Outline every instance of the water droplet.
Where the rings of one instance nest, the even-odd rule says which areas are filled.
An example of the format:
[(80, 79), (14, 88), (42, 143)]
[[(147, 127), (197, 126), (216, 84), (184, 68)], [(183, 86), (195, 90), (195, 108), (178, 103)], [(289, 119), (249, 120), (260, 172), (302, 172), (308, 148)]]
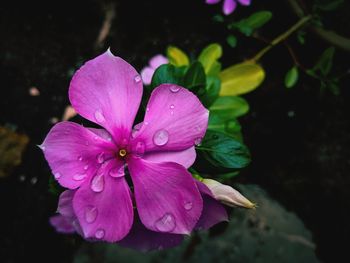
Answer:
[(46, 148), (45, 147), (42, 143), (41, 145), (36, 145), (43, 151), (45, 151)]
[(100, 164), (104, 162), (104, 153), (103, 152), (97, 155), (97, 162)]
[(96, 220), (98, 211), (96, 207), (92, 206), (87, 206), (85, 209), (85, 219), (87, 223), (92, 223)]
[(171, 111), (170, 114), (173, 115), (174, 115), (174, 111)]
[(34, 178), (31, 178), (30, 182), (33, 186), (34, 185), (38, 182), (38, 178), (37, 177), (32, 177)]
[(195, 145), (199, 146), (201, 144), (202, 140), (202, 138), (198, 138), (196, 139), (195, 140)]
[(62, 175), (58, 172), (55, 172), (54, 175), (55, 179), (59, 179)]
[(173, 85), (171, 86), (170, 87), (170, 91), (174, 93), (177, 93), (180, 89), (180, 87), (178, 86)]
[(139, 123), (134, 126), (134, 130), (137, 131), (138, 131), (142, 128), (143, 122)]
[(79, 161), (82, 161), (83, 159), (82, 155), (81, 157), (80, 155), (78, 158)]
[(171, 104), (170, 107), (170, 109), (174, 109), (175, 108), (174, 104)]
[(106, 232), (102, 229), (98, 229), (95, 233), (95, 237), (98, 239), (102, 239), (104, 237), (105, 233)]
[(145, 150), (145, 145), (142, 141), (138, 141), (140, 142), (137, 142), (135, 149), (136, 154), (140, 157), (141, 156), (144, 154)]
[(140, 75), (136, 75), (134, 78), (134, 80), (137, 84), (138, 83), (142, 80), (141, 79)]
[(84, 173), (82, 174), (75, 174), (73, 177), (74, 180), (79, 181), (80, 181), (86, 178), (87, 175)]
[(103, 191), (104, 187), (104, 179), (103, 174), (96, 174), (92, 180), (91, 183), (91, 188), (93, 191), (98, 193)]
[(146, 121), (144, 123), (146, 126), (150, 123)]
[(150, 112), (148, 111), (150, 110), (148, 106), (146, 109), (146, 112)]
[(89, 167), (88, 165), (85, 165), (83, 169), (86, 171)]
[(184, 201), (184, 206), (185, 210), (191, 210), (193, 206), (193, 203), (189, 201), (185, 202)]
[(97, 110), (97, 112), (96, 110), (94, 116), (97, 122), (102, 123), (105, 121), (105, 118), (101, 110)]
[(163, 232), (171, 232), (176, 226), (176, 224), (175, 219), (173, 215), (169, 213), (167, 213), (157, 221), (155, 223), (155, 227), (158, 231)]
[(109, 175), (112, 177), (116, 178), (121, 177), (125, 175), (124, 170), (124, 165), (118, 168), (116, 167), (110, 170)]
[(169, 134), (166, 130), (162, 129), (160, 130), (159, 130), (154, 134), (153, 139), (154, 144), (158, 146), (162, 146), (166, 144), (168, 142), (169, 138)]

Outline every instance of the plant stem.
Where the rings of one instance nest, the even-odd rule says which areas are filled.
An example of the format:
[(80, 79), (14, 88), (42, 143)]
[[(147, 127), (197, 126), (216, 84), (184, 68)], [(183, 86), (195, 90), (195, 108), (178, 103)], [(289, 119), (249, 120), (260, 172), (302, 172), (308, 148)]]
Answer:
[(293, 33), (305, 24), (310, 20), (312, 16), (310, 15), (300, 19), (300, 20), (289, 29), (274, 39), (270, 44), (270, 45), (264, 48), (255, 55), (251, 60), (255, 62), (259, 60), (271, 49), (278, 44), (283, 41), (287, 38)]

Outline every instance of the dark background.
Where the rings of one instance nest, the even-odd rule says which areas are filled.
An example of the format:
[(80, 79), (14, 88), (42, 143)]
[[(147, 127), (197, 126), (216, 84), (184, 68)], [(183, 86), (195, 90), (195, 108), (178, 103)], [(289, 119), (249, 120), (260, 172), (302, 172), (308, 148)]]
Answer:
[[(80, 238), (70, 239), (63, 235), (58, 235), (48, 223), (48, 218), (56, 211), (57, 197), (48, 192), (49, 169), (37, 144), (41, 143), (51, 126), (50, 119), (54, 117), (60, 118), (69, 102), (67, 92), (72, 72), (85, 61), (92, 58), (110, 46), (114, 53), (124, 58), (139, 70), (143, 67), (154, 54), (163, 53), (169, 44), (178, 46), (194, 56), (209, 43), (218, 42), (224, 46), (223, 66), (229, 66), (252, 56), (265, 45), (259, 41), (242, 37), (237, 48), (233, 49), (224, 43), (228, 32), (223, 25), (212, 22), (212, 16), (220, 11), (220, 6), (208, 6), (202, 1), (114, 1), (115, 16), (110, 33), (100, 48), (94, 44), (104, 20), (107, 2), (89, 1), (58, 1), (36, 2), (4, 1), (0, 8), (0, 125), (11, 125), (29, 136), (30, 142), (24, 154), (22, 163), (10, 176), (0, 179), (0, 262), (18, 262), (31, 259), (50, 262), (69, 262), (81, 242)], [(251, 107), (250, 113), (241, 120), (245, 141), (252, 153), (253, 161), (234, 182), (259, 184), (288, 210), (295, 212), (312, 232), (318, 258), (323, 262), (339, 262), (342, 257), (348, 258), (348, 245), (350, 241), (350, 229), (348, 212), (350, 207), (350, 134), (349, 77), (343, 78), (340, 84), (340, 95), (336, 96), (329, 92), (321, 92), (319, 82), (303, 75), (297, 86), (289, 91), (283, 87), (284, 74), (293, 64), (283, 44), (268, 53), (261, 62), (267, 74), (264, 84), (252, 93), (245, 96)], [(273, 12), (274, 18), (260, 33), (267, 38), (273, 38), (290, 27), (297, 19), (284, 1), (253, 1), (252, 8), (239, 8), (235, 17), (244, 17), (254, 10), (266, 9)], [(294, 36), (288, 40), (304, 65), (311, 67), (325, 48), (330, 46), (309, 32), (304, 46), (298, 45)], [(325, 25), (342, 34), (349, 34), (348, 3), (341, 9), (324, 17)], [(349, 53), (336, 49), (333, 72), (339, 73), (349, 70)], [(36, 97), (29, 96), (28, 89), (32, 86), (38, 87), (41, 94)]]

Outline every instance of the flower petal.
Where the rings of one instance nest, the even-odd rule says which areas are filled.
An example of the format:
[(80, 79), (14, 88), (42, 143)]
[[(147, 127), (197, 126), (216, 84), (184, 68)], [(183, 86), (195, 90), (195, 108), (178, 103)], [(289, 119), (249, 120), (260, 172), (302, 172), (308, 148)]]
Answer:
[(120, 240), (126, 236), (130, 230), (133, 222), (133, 208), (130, 194), (130, 190), (124, 177), (113, 177), (108, 173), (113, 169), (120, 169), (112, 160), (101, 167), (95, 176), (88, 181), (85, 181), (76, 192), (73, 199), (73, 207), (83, 232), (85, 238), (102, 240), (110, 242), (114, 242)]
[(220, 202), (216, 200), (206, 185), (198, 181), (196, 181), (197, 186), (202, 196), (203, 200), (203, 209), (202, 214), (198, 222), (197, 221), (196, 229), (208, 229), (216, 224), (224, 221), (228, 221), (228, 216), (226, 211), (224, 207)]
[(62, 216), (71, 218), (75, 217), (74, 211), (72, 205), (72, 201), (75, 191), (71, 190), (66, 190), (60, 194), (58, 205), (57, 212), (62, 215)]
[(75, 231), (75, 229), (70, 220), (63, 216), (59, 214), (52, 216), (49, 220), (50, 224), (54, 227), (57, 232), (69, 234), (67, 233), (74, 233)]
[(251, 4), (251, 0), (237, 0), (241, 5), (248, 6)]
[(109, 51), (85, 63), (74, 75), (69, 88), (69, 97), (72, 105), (80, 115), (106, 128), (112, 135), (116, 142), (120, 142), (125, 138), (129, 138), (132, 125), (140, 103), (142, 95), (142, 83), (141, 78), (133, 67), (121, 58), (115, 56)]
[(128, 161), (128, 166), (134, 186), (134, 193), (137, 207), (140, 218), (143, 224), (150, 230), (158, 232), (162, 232), (178, 234), (189, 234), (196, 224), (201, 214), (203, 204), (201, 196), (191, 175), (183, 166), (175, 163), (151, 163), (143, 159), (131, 157)]
[(196, 158), (196, 154), (195, 147), (191, 147), (187, 149), (182, 151), (174, 151), (164, 152), (166, 151), (154, 152), (146, 153), (143, 157), (143, 159), (147, 160), (147, 161), (156, 163), (169, 162), (174, 162), (179, 164), (185, 167), (185, 168), (189, 168), (194, 162)]
[(164, 56), (160, 54), (159, 54), (157, 55), (156, 55), (150, 59), (149, 63), (150, 67), (154, 69), (154, 70), (158, 68), (160, 66), (164, 64), (167, 64), (169, 62), (167, 58)]
[(139, 132), (135, 135), (135, 139), (144, 141), (146, 152), (153, 151), (179, 151), (184, 150), (193, 146), (203, 138), (207, 128), (209, 112), (201, 103), (197, 97), (193, 93), (182, 87), (172, 84), (162, 84), (153, 91), (149, 100), (143, 124)]
[(146, 252), (147, 251), (158, 249), (165, 249), (174, 247), (180, 244), (183, 239), (183, 235), (155, 232), (147, 229), (141, 222), (139, 218), (135, 216), (134, 224), (131, 230), (127, 236), (122, 240), (118, 244), (122, 246)]
[(94, 174), (100, 165), (97, 157), (110, 158), (113, 156), (116, 146), (112, 143), (98, 136), (93, 132), (82, 126), (72, 122), (59, 122), (50, 131), (40, 147), (44, 152), (45, 157), (55, 177), (61, 185), (67, 188), (74, 189), (78, 187), (89, 177)]
[(150, 67), (146, 67), (141, 70), (141, 76), (144, 84), (147, 85), (151, 84), (152, 78), (155, 71), (156, 70)]
[(223, 12), (225, 15), (229, 15), (229, 14), (233, 13), (236, 8), (237, 4), (235, 1), (236, 0), (224, 0), (223, 8)]

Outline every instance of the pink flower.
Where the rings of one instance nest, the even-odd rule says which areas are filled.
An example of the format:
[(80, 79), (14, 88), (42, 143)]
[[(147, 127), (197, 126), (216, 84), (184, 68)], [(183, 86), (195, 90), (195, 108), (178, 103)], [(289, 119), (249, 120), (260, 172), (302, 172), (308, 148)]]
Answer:
[[(69, 87), (69, 98), (74, 109), (83, 117), (103, 127), (103, 129), (90, 128), (68, 121), (58, 123), (50, 130), (41, 147), (56, 179), (63, 187), (68, 188), (60, 197), (58, 212), (65, 220), (50, 220), (56, 228), (63, 224), (69, 224), (86, 239), (101, 240), (112, 242), (121, 241), (122, 245), (143, 249), (174, 246), (182, 241), (182, 235), (189, 234), (194, 228), (206, 228), (227, 219), (226, 211), (205, 185), (194, 180), (186, 168), (192, 165), (196, 157), (194, 145), (196, 141), (204, 136), (208, 121), (208, 112), (194, 94), (182, 87), (171, 84), (162, 84), (153, 91), (147, 106), (143, 123), (136, 125), (132, 132), (132, 126), (141, 101), (143, 87), (141, 78), (134, 68), (122, 59), (114, 56), (109, 50), (103, 54), (89, 61), (75, 73)], [(130, 175), (133, 187), (130, 188), (126, 179)], [(124, 172), (127, 166), (129, 173)], [(62, 227), (67, 230), (67, 225)]]
[[(233, 13), (236, 8), (237, 4), (237, 1), (242, 5), (246, 6), (250, 5), (251, 1), (251, 0), (224, 0), (223, 7), (223, 12), (225, 15), (229, 15), (229, 14)], [(222, 0), (206, 0), (206, 3), (209, 4), (216, 4), (220, 2)]]
[(149, 65), (142, 69), (141, 72), (141, 76), (144, 84), (147, 85), (151, 84), (151, 81), (154, 73), (156, 69), (160, 66), (169, 62), (167, 58), (160, 54), (159, 54), (157, 55), (156, 55), (149, 60)]

